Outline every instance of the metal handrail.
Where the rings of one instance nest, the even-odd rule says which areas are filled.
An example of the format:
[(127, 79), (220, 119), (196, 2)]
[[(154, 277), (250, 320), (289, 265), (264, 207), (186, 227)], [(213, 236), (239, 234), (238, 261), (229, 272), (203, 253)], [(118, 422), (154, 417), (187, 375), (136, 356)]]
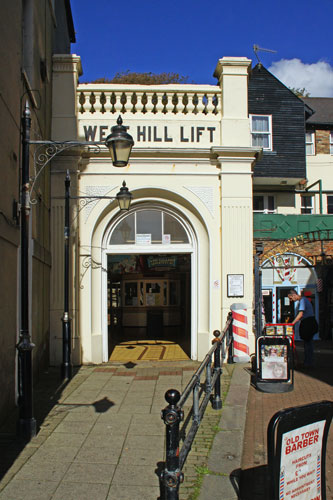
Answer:
[[(178, 500), (178, 493), (180, 484), (183, 480), (182, 470), (210, 399), (213, 409), (222, 409), (221, 390), (222, 365), (228, 350), (228, 363), (232, 363), (232, 315), (230, 311), (223, 332), (215, 330), (214, 335), (213, 345), (185, 388), (182, 394), (175, 389), (168, 390), (164, 396), (169, 405), (162, 411), (162, 418), (166, 426), (166, 458), (164, 470), (160, 473), (161, 485), (164, 490), (164, 500)], [(183, 406), (193, 393), (193, 403), (181, 430), (180, 423), (184, 418)], [(192, 415), (192, 423), (187, 435), (185, 431)], [(200, 382), (204, 370), (206, 375), (204, 383)], [(180, 450), (180, 442), (182, 438), (183, 442)]]

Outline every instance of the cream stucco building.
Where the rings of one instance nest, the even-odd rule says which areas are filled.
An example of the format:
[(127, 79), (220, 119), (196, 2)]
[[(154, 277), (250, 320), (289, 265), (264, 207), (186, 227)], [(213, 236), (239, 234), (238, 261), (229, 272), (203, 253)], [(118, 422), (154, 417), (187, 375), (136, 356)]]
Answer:
[[(167, 85), (161, 86), (82, 84), (74, 88), (81, 68), (78, 56), (54, 58), (53, 140), (76, 138), (82, 141), (104, 141), (120, 113), (135, 142), (129, 164), (126, 168), (113, 167), (104, 146), (96, 152), (93, 146), (55, 158), (52, 167), (52, 208), (53, 260), (51, 294), (51, 364), (61, 362), (62, 267), (63, 199), (65, 170), (70, 169), (72, 196), (92, 196), (91, 203), (72, 202), (72, 274), (73, 362), (100, 363), (109, 360), (111, 343), (129, 338), (144, 339), (159, 332), (165, 340), (178, 340), (192, 359), (202, 359), (209, 348), (213, 330), (223, 328), (232, 303), (240, 302), (247, 305), (248, 325), (252, 325), (253, 283), (252, 171), (261, 148), (252, 147), (248, 111), (248, 80), (251, 61), (245, 58), (225, 57), (219, 60), (215, 72), (219, 85)], [(133, 196), (130, 211), (125, 214), (120, 212), (117, 203), (106, 199), (93, 200), (93, 196), (115, 196), (124, 179)], [(227, 288), (227, 275), (243, 278), (243, 285), (235, 292)], [(250, 351), (254, 351), (254, 338), (250, 329)]]
[[(262, 271), (262, 299), (267, 320), (275, 322), (287, 321), (294, 313), (286, 297), (291, 286), (311, 294), (317, 316), (329, 317), (322, 308), (319, 281), (329, 279), (331, 262), (328, 258), (333, 234), (331, 208), (318, 213), (318, 200), (324, 198), (331, 207), (329, 166), (332, 156), (306, 157), (305, 124), (314, 111), (259, 64), (252, 69), (250, 59), (239, 57), (222, 57), (214, 70), (218, 85), (152, 85), (78, 84), (81, 67), (79, 56), (54, 56), (53, 83), (53, 140), (64, 141), (70, 138), (89, 143), (79, 150), (70, 149), (54, 158), (51, 169), (52, 189), (52, 258), (50, 348), (52, 364), (60, 364), (62, 357), (64, 183), (66, 170), (71, 172), (71, 308), (74, 364), (107, 362), (114, 346), (124, 341), (158, 339), (178, 343), (190, 358), (200, 361), (209, 348), (213, 330), (223, 328), (232, 303), (246, 307), (249, 353), (254, 352), (253, 309), (260, 310), (261, 291), (254, 286), (253, 250), (259, 241), (264, 247), (260, 263)], [(113, 167), (103, 143), (120, 114), (135, 143), (128, 166), (120, 168)], [(114, 198), (124, 180), (134, 197), (129, 212), (122, 213)], [(322, 193), (316, 192), (311, 185), (320, 174), (325, 189)], [(324, 339), (331, 334), (333, 318), (321, 330)], [(312, 211), (306, 205), (310, 197), (316, 201)], [(325, 131), (325, 142), (332, 133)]]

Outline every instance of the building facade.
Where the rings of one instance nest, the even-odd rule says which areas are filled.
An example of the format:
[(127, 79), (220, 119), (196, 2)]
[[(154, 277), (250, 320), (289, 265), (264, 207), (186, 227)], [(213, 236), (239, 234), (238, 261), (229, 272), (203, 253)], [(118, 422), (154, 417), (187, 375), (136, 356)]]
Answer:
[[(245, 58), (223, 58), (218, 62), (215, 74), (219, 80), (217, 86), (185, 85), (154, 86), (83, 84), (78, 86), (77, 97), (71, 108), (77, 119), (79, 140), (98, 141), (105, 139), (120, 113), (135, 142), (129, 165), (123, 169), (113, 167), (104, 150), (95, 153), (92, 148), (85, 150), (79, 159), (74, 157), (67, 161), (62, 158), (52, 166), (53, 214), (61, 214), (64, 173), (70, 167), (73, 191), (85, 196), (116, 195), (124, 179), (133, 196), (130, 212), (124, 216), (110, 200), (93, 201), (85, 206), (73, 205), (73, 220), (77, 230), (73, 232), (73, 306), (74, 358), (76, 362), (99, 363), (108, 360), (113, 342), (134, 338), (146, 339), (155, 334), (166, 340), (178, 340), (191, 358), (202, 359), (210, 345), (213, 329), (222, 329), (232, 302), (241, 302), (247, 305), (248, 324), (252, 324), (253, 281), (252, 276), (252, 183), (253, 166), (262, 148), (251, 146), (247, 96), (250, 61)], [(58, 320), (62, 306), (61, 289), (56, 290), (58, 270), (62, 266), (61, 253), (55, 254), (52, 292), (59, 300), (54, 302), (52, 331), (59, 332), (50, 349), (53, 363), (58, 363), (61, 355), (61, 329)], [(54, 215), (55, 242), (61, 241), (63, 215), (56, 220)], [(230, 283), (241, 280), (239, 288), (227, 283), (228, 274)]]
[[(1, 182), (4, 187), (0, 203), (0, 273), (1, 277), (0, 298), (0, 322), (1, 326), (0, 345), (0, 375), (2, 390), (0, 401), (0, 422), (14, 407), (18, 398), (17, 357), (16, 345), (19, 339), (20, 320), (20, 195), (21, 135), (22, 131), (21, 122), (22, 113), (26, 103), (30, 106), (32, 125), (31, 140), (51, 139), (52, 81), (52, 54), (57, 53), (70, 53), (70, 44), (75, 38), (69, 0), (49, 1), (42, 0), (18, 1), (14, 0), (1, 2), (1, 41), (0, 62), (2, 70), (0, 77), (0, 103), (1, 109), (0, 128), (1, 132), (0, 145), (2, 161)], [(30, 251), (29, 262), (30, 286), (29, 301), (30, 329), (35, 347), (33, 352), (35, 377), (49, 365), (49, 315), (50, 301), (49, 297), (51, 261), (49, 219), (50, 199), (49, 172), (46, 171), (40, 178), (31, 199), (37, 201), (31, 204)], [(31, 153), (31, 176), (34, 177), (33, 164), (33, 147)]]
[[(286, 293), (291, 288), (306, 292), (313, 302), (317, 318), (323, 318), (322, 281), (330, 275), (329, 254), (323, 259), (323, 249), (330, 249), (333, 225), (330, 214), (314, 210), (310, 213), (304, 211), (306, 197), (320, 195), (311, 191), (316, 173), (307, 153), (304, 127), (314, 111), (260, 65), (251, 69), (251, 61), (245, 58), (221, 58), (215, 69), (218, 85), (168, 85), (160, 86), (93, 84), (80, 84), (64, 106), (62, 90), (69, 78), (75, 81), (79, 67), (79, 58), (67, 58), (67, 66), (59, 64), (57, 78), (60, 99), (55, 98), (53, 136), (61, 141), (77, 132), (78, 140), (91, 142), (104, 141), (120, 114), (135, 142), (129, 164), (124, 169), (113, 167), (104, 148), (86, 147), (78, 154), (68, 154), (54, 160), (52, 168), (52, 206), (53, 262), (51, 286), (51, 363), (60, 364), (62, 339), (60, 319), (63, 305), (62, 285), (59, 275), (63, 266), (62, 245), (64, 175), (70, 169), (72, 195), (92, 198), (72, 202), (72, 297), (73, 363), (99, 363), (108, 361), (113, 348), (118, 343), (130, 340), (160, 339), (178, 342), (189, 357), (201, 360), (209, 348), (212, 331), (223, 327), (231, 305), (237, 303), (245, 306), (249, 330), (249, 353), (254, 352), (255, 331), (252, 327), (255, 303), (253, 252), (260, 243), (260, 268), (262, 276), (262, 298), (268, 323), (292, 320), (294, 313)], [(124, 180), (134, 197), (128, 214), (121, 213), (115, 200), (93, 198), (115, 196)], [(331, 337), (331, 324), (321, 325), (321, 337)], [(323, 180), (328, 190), (331, 181), (328, 175)], [(330, 163), (331, 152), (324, 151)]]

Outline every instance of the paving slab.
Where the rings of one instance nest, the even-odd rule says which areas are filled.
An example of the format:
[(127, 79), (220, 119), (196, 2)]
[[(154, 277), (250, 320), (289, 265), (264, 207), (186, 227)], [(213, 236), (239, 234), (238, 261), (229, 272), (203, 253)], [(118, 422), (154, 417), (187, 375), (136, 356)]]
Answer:
[(147, 486), (142, 487), (138, 486), (131, 486), (129, 485), (125, 487), (116, 485), (113, 484), (110, 489), (107, 499), (108, 500), (156, 500), (160, 496), (160, 492), (159, 488), (155, 487)]
[(79, 463), (73, 462), (70, 466), (63, 477), (63, 482), (71, 482), (94, 483), (98, 483), (105, 484), (109, 485), (114, 473), (116, 465), (115, 464), (91, 463)]
[(123, 487), (132, 486), (148, 486), (159, 487), (159, 481), (154, 469), (154, 467), (150, 466), (128, 465), (126, 464), (119, 464), (116, 469), (115, 473), (111, 482), (115, 485), (122, 485)]
[(24, 480), (14, 478), (0, 493), (0, 500), (50, 500), (58, 485), (58, 482), (45, 481), (37, 480)]
[(238, 498), (235, 488), (230, 480), (229, 475), (224, 476), (208, 474), (204, 476), (201, 491), (204, 492), (199, 498), (206, 499), (220, 498), (224, 500), (237, 500)]
[(52, 499), (53, 500), (95, 500), (105, 500), (109, 489), (109, 485), (105, 484), (98, 483), (78, 482), (63, 482), (59, 486), (56, 491)]

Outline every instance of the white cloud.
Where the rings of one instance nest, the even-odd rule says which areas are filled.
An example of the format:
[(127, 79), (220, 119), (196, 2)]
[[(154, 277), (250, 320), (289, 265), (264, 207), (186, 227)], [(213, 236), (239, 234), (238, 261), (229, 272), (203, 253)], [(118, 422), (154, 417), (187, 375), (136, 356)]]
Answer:
[(274, 63), (268, 68), (271, 73), (284, 83), (287, 87), (300, 88), (305, 88), (307, 92), (309, 92), (311, 97), (333, 97), (333, 67), (328, 64), (327, 62), (321, 61), (311, 64), (305, 64), (299, 59), (295, 58), (290, 60), (283, 59)]

